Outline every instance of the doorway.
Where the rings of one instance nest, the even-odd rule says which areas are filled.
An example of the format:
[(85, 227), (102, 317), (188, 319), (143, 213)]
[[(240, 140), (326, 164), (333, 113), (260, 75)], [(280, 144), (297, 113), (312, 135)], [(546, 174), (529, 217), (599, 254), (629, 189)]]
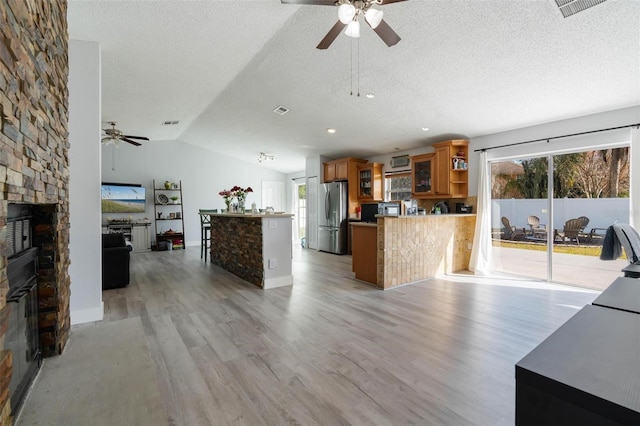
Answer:
[(306, 179), (302, 178), (298, 179), (294, 179), (293, 191), (293, 195), (292, 199), (293, 203), (292, 210), (294, 214), (293, 229), (294, 242), (298, 240), (303, 248), (307, 246), (307, 235), (306, 231), (307, 211), (307, 192)]

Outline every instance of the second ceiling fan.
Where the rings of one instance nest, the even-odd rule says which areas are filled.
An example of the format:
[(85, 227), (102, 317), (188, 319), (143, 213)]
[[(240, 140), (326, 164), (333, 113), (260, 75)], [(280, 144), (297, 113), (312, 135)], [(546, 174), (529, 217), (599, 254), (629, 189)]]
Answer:
[(147, 141), (149, 141), (149, 137), (126, 135), (120, 130), (116, 128), (117, 122), (113, 121), (107, 122), (112, 128), (102, 129), (105, 135), (102, 139), (102, 143), (106, 145), (112, 144), (117, 145), (122, 141), (126, 142), (135, 146), (139, 146), (142, 144), (131, 139), (137, 139)]
[(361, 14), (365, 21), (387, 45), (390, 47), (398, 43), (401, 39), (398, 35), (382, 18), (384, 13), (377, 9), (371, 7), (375, 5), (384, 5), (403, 1), (407, 0), (280, 0), (284, 4), (314, 5), (331, 6), (338, 6), (338, 15), (339, 19), (317, 46), (318, 49), (327, 49), (333, 42), (344, 28), (347, 27), (345, 34), (351, 37), (359, 37), (360, 26), (359, 19)]

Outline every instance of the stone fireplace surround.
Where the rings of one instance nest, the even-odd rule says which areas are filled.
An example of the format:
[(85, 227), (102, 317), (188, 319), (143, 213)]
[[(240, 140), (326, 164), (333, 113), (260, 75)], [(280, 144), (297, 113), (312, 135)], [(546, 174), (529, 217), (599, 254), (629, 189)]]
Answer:
[[(8, 287), (6, 268), (7, 263), (6, 220), (9, 203), (30, 203), (47, 218), (33, 230), (46, 238), (42, 246), (42, 259), (38, 282), (40, 343), (45, 357), (61, 353), (67, 340), (70, 326), (69, 229), (69, 203), (68, 196), (69, 178), (68, 107), (68, 41), (65, 0), (0, 0), (0, 310), (5, 306)], [(4, 316), (0, 315), (0, 424), (10, 424), (12, 420), (8, 389), (11, 372), (12, 353), (4, 347), (4, 337), (8, 325)]]

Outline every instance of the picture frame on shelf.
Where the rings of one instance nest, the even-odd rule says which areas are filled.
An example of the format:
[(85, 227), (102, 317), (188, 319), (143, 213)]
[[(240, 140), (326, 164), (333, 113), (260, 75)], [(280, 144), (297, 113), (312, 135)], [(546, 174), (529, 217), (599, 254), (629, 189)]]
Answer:
[(172, 212), (172, 213), (169, 214), (169, 219), (176, 219), (176, 214)]

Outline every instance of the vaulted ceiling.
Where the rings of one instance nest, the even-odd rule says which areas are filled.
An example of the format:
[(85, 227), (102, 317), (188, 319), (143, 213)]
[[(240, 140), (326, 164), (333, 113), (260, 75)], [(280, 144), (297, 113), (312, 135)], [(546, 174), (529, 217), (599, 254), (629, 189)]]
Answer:
[[(423, 146), (452, 136), (471, 137), (640, 104), (640, 2), (632, 0), (611, 0), (564, 19), (553, 0), (508, 1), (412, 0), (381, 6), (385, 20), (403, 39), (391, 49), (368, 27), (363, 25), (359, 40), (341, 34), (327, 51), (314, 48), (337, 20), (337, 7), (284, 5), (278, 0), (144, 1), (70, 0), (68, 6), (69, 38), (100, 42), (102, 53), (102, 109), (104, 121), (116, 120), (124, 133), (151, 137), (149, 144), (164, 140), (179, 140), (256, 163), (260, 151), (274, 155), (276, 160), (262, 165), (287, 173), (304, 169), (304, 158), (319, 154), (335, 158), (346, 155), (365, 157)], [(284, 116), (272, 112), (279, 105), (290, 110)], [(165, 127), (162, 122), (176, 120), (179, 124)], [(327, 133), (326, 128), (336, 128), (336, 134)]]

